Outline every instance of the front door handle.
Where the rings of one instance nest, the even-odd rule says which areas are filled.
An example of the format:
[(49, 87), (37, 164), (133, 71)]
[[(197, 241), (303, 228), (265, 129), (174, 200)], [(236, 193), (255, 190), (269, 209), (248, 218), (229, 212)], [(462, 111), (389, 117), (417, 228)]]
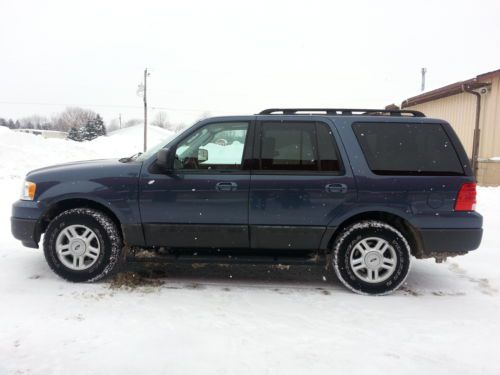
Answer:
[(219, 191), (233, 191), (237, 190), (237, 183), (233, 182), (220, 182), (216, 184), (216, 190)]
[(334, 184), (327, 184), (325, 187), (326, 192), (331, 193), (346, 193), (348, 189), (347, 186), (348, 185), (336, 183)]

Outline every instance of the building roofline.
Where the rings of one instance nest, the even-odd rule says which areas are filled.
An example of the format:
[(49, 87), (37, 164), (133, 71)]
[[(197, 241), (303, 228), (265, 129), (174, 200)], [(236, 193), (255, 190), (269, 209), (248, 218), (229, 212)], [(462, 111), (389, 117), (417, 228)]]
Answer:
[(497, 76), (500, 76), (500, 69), (499, 69), (479, 75), (476, 77), (478, 80), (482, 80), (489, 79), (493, 78)]
[(464, 92), (464, 87), (474, 90), (483, 87), (487, 86), (491, 83), (485, 81), (497, 76), (500, 76), (500, 69), (482, 74), (474, 78), (468, 80), (456, 82), (452, 84), (412, 97), (405, 100), (401, 103), (401, 108), (407, 108), (416, 105), (439, 99), (458, 94)]

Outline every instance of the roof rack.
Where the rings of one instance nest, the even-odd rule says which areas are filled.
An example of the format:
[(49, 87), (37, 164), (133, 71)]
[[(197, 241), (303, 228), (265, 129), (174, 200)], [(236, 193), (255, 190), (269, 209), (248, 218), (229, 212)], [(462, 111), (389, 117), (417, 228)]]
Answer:
[(425, 116), (421, 111), (407, 110), (369, 109), (359, 109), (337, 108), (273, 108), (269, 109), (266, 109), (260, 112), (259, 115), (275, 115), (279, 114), (284, 115), (319, 115), (323, 114), (330, 115), (338, 115), (351, 116), (356, 115), (379, 116), (402, 116), (425, 117)]

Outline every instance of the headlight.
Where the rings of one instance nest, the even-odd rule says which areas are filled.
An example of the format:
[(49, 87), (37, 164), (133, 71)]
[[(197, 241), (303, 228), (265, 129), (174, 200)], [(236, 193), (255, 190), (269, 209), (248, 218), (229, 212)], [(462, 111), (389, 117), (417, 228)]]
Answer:
[(28, 181), (24, 181), (24, 183), (22, 191), (21, 200), (33, 200), (35, 195), (36, 188), (36, 184), (32, 182)]

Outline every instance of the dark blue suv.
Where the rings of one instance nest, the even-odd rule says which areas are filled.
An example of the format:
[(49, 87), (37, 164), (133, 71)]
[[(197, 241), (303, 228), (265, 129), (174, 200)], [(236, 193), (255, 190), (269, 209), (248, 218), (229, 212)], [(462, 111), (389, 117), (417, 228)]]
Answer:
[(476, 184), (466, 153), (451, 126), (445, 121), (427, 118), (419, 111), (334, 109), (270, 109), (253, 116), (235, 116), (204, 119), (171, 141), (139, 155), (118, 160), (99, 160), (64, 164), (36, 170), (27, 174), (22, 198), (13, 205), (12, 232), (26, 246), (36, 248), (44, 232), (43, 246), (47, 262), (58, 275), (70, 281), (94, 281), (112, 273), (123, 260), (140, 261), (244, 263), (313, 264), (334, 268), (339, 279), (352, 291), (368, 294), (384, 294), (394, 291), (403, 283), (409, 271), (411, 257), (443, 259), (448, 256), (462, 255), (479, 247), (482, 235), (482, 216), (475, 212)]

